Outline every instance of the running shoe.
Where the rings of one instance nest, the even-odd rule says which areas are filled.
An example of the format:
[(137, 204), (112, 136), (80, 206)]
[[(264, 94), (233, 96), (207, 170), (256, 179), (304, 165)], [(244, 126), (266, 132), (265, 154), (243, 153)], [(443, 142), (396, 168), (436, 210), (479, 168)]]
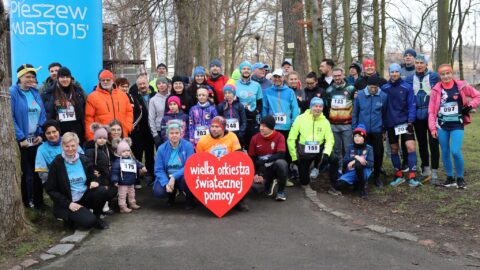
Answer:
[(315, 179), (317, 178), (319, 174), (319, 170), (317, 168), (313, 168), (310, 173), (310, 178)]
[(450, 176), (447, 176), (447, 178), (445, 182), (443, 184), (444, 187), (458, 187), (457, 183), (454, 177)]
[(336, 188), (331, 187), (328, 191), (328, 193), (334, 196), (340, 196), (342, 195), (341, 191), (334, 189)]
[(460, 177), (458, 177), (457, 180), (457, 188), (460, 189), (465, 189), (466, 187), (466, 186), (464, 178)]
[(393, 187), (394, 187), (398, 186), (402, 184), (406, 181), (405, 178), (401, 177), (397, 177), (394, 181), (390, 182), (390, 184), (389, 185)]
[(286, 200), (286, 196), (284, 192), (277, 192), (275, 200), (278, 201), (284, 201)]
[(422, 183), (418, 181), (415, 179), (410, 179), (409, 182), (409, 186), (411, 187), (415, 187), (422, 186)]

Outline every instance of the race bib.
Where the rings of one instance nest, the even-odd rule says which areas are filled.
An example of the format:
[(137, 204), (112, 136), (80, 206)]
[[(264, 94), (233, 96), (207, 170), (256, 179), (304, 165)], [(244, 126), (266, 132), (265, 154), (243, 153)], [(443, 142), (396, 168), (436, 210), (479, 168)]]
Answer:
[(407, 133), (407, 129), (408, 125), (407, 123), (399, 125), (398, 125), (394, 127), (395, 131), (395, 135), (399, 135)]
[(203, 126), (199, 126), (195, 128), (194, 138), (196, 139), (200, 139), (203, 136), (208, 134), (209, 133), (208, 128), (209, 127)]
[(121, 159), (120, 161), (121, 171), (124, 172), (136, 173), (137, 171), (137, 169), (136, 162), (132, 160), (125, 160)]
[(229, 131), (239, 131), (239, 120), (235, 118), (231, 118), (233, 119), (226, 119), (226, 129)]
[(34, 141), (36, 137), (34, 135), (30, 135), (26, 138), (27, 144), (28, 142), (28, 147), (30, 147), (34, 145)]
[(332, 99), (332, 108), (334, 108), (341, 109), (346, 108), (347, 104), (347, 100), (345, 96), (338, 95), (334, 95)]
[(73, 106), (69, 105), (66, 109), (59, 109), (58, 112), (58, 117), (60, 122), (63, 122), (76, 121), (76, 117), (75, 110)]
[(320, 153), (320, 147), (319, 142), (309, 141), (308, 140), (305, 144), (305, 153), (314, 154)]
[(287, 118), (285, 113), (275, 113), (273, 116), (275, 120), (275, 123), (278, 124), (286, 124), (286, 118)]
[(449, 103), (444, 103), (440, 108), (440, 114), (448, 116), (449, 115), (457, 115), (459, 110), (457, 102), (447, 102)]

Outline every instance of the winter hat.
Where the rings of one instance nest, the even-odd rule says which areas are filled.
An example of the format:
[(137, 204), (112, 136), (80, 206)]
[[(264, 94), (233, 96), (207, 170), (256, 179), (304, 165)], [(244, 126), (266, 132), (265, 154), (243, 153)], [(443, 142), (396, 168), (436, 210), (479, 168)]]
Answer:
[(194, 77), (198, 75), (204, 75), (206, 74), (205, 69), (205, 68), (201, 66), (196, 66), (198, 67), (195, 67), (193, 74)]
[(244, 67), (249, 67), (252, 72), (252, 64), (248, 61), (243, 61), (239, 66), (239, 70), (240, 72), (243, 68)]
[(360, 124), (354, 129), (353, 134), (353, 136), (357, 134), (359, 134), (365, 139), (367, 136), (366, 127), (364, 126), (366, 125)]
[(167, 79), (168, 78), (163, 77), (159, 77), (156, 81), (156, 85), (158, 85), (160, 83), (168, 84), (169, 83)]
[(404, 57), (408, 54), (410, 54), (414, 57), (418, 56), (417, 55), (416, 51), (414, 49), (410, 48), (409, 48), (405, 50), (403, 55)]
[(428, 57), (425, 55), (421, 53), (419, 54), (415, 57), (415, 61), (422, 62), (426, 64), (428, 64)]
[(373, 85), (379, 87), (380, 87), (381, 83), (382, 83), (382, 79), (378, 76), (370, 76), (367, 80), (367, 85)]
[(99, 79), (109, 79), (114, 80), (114, 76), (112, 72), (108, 70), (103, 70), (99, 75)]
[(131, 151), (131, 149), (130, 147), (132, 143), (130, 138), (124, 138), (123, 140), (119, 140), (119, 141), (116, 147), (116, 153), (117, 155), (121, 155), (123, 152), (127, 151)]
[(241, 76), (240, 71), (239, 69), (235, 69), (232, 74), (231, 77), (232, 79), (236, 80), (240, 79)]
[(358, 75), (359, 74), (360, 74), (362, 70), (362, 68), (358, 62), (353, 62), (349, 67), (349, 69), (352, 68), (356, 69)]
[(176, 82), (182, 82), (183, 84), (183, 78), (181, 76), (175, 75), (174, 75), (172, 79), (172, 84)]
[(211, 67), (213, 66), (222, 67), (221, 61), (218, 59), (215, 59), (211, 60), (211, 61), (209, 66)]
[(389, 74), (390, 74), (395, 71), (401, 72), (401, 67), (400, 65), (396, 63), (392, 63), (389, 67)]
[(94, 122), (96, 123), (92, 123), (90, 127), (91, 130), (94, 134), (94, 141), (95, 141), (100, 138), (103, 138), (108, 139), (108, 135), (109, 127), (107, 126), (99, 125), (101, 124)]
[(178, 106), (180, 109), (181, 105), (181, 101), (179, 97), (175, 96), (170, 96), (167, 101), (168, 106), (171, 102), (175, 102)]
[(217, 124), (221, 126), (224, 131), (226, 127), (226, 119), (224, 117), (220, 116), (217, 116), (212, 119), (211, 124)]
[(263, 124), (268, 128), (272, 130), (275, 128), (275, 120), (273, 116), (271, 115), (267, 115), (261, 119), (260, 124)]
[(319, 105), (323, 107), (324, 105), (323, 99), (322, 99), (318, 97), (313, 97), (311, 101), (310, 102), (310, 108), (311, 108), (315, 105)]
[(64, 77), (72, 77), (71, 75), (71, 71), (66, 67), (61, 67), (57, 72), (57, 78)]
[(156, 69), (157, 69), (161, 67), (165, 67), (163, 68), (168, 69), (168, 67), (163, 63), (161, 63), (157, 65)]
[(362, 63), (363, 69), (365, 69), (365, 67), (370, 66), (372, 66), (376, 68), (376, 64), (374, 60), (372, 59), (364, 59)]
[(228, 91), (232, 92), (235, 96), (236, 92), (236, 87), (234, 85), (230, 84), (226, 84), (223, 88), (223, 93), (224, 93)]

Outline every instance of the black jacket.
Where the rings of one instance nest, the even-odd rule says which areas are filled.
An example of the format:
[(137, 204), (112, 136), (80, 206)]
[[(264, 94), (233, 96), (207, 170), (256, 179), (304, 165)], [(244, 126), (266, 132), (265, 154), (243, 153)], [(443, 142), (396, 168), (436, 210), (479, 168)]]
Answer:
[(110, 154), (107, 144), (103, 145), (105, 146), (98, 147), (95, 152), (95, 141), (90, 141), (85, 144), (85, 154), (87, 158), (88, 165), (92, 167), (93, 169), (98, 171), (100, 175), (98, 178), (94, 176), (93, 177), (100, 185), (105, 186), (109, 185), (110, 181), (111, 163)]

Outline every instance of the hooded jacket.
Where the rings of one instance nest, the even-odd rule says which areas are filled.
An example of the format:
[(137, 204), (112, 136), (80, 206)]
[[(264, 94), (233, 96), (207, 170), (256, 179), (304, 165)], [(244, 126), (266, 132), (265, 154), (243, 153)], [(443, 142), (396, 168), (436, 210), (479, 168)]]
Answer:
[(285, 85), (279, 87), (272, 84), (272, 87), (268, 88), (265, 92), (264, 100), (263, 102), (262, 117), (269, 115), (275, 116), (277, 114), (282, 113), (286, 114), (286, 124), (275, 124), (275, 130), (290, 130), (292, 124), (295, 120), (299, 114), (299, 109), (295, 92), (292, 89)]
[[(140, 168), (141, 169), (145, 166), (134, 158), (126, 158), (120, 157), (114, 161), (112, 165), (111, 180), (112, 184), (118, 183), (118, 185), (122, 185), (129, 186), (134, 185), (137, 179)], [(127, 160), (135, 163), (137, 171), (135, 173), (131, 172), (126, 172), (122, 171), (121, 166), (121, 164), (120, 164), (123, 160)]]
[(386, 84), (381, 87), (381, 90), (387, 94), (388, 98), (387, 106), (387, 110), (386, 114), (384, 118), (384, 124), (385, 128), (392, 128), (398, 125), (406, 123), (413, 123), (416, 118), (416, 106), (415, 99), (413, 91), (412, 86), (400, 78), (394, 82), (390, 81)]
[[(10, 89), (11, 108), (16, 138), (17, 142), (20, 142), (26, 139), (28, 135), (29, 129), (27, 98), (23, 92), (18, 85), (13, 85)], [(40, 96), (37, 89), (33, 88), (29, 88), (35, 100), (41, 108), (40, 115), (37, 125), (35, 136), (43, 134), (41, 126), (45, 123), (46, 119), (46, 114), (44, 106)]]
[(183, 135), (183, 139), (189, 140), (189, 135), (190, 137), (189, 130), (189, 116), (184, 113), (184, 112), (180, 110), (179, 112), (174, 114), (174, 113), (169, 112), (165, 113), (164, 117), (162, 118), (161, 125), (161, 136), (163, 141), (167, 141), (168, 137), (166, 132), (168, 124), (171, 120), (181, 120), (184, 124), (183, 130), (184, 134)]
[(189, 118), (189, 135), (190, 141), (194, 140), (196, 145), (199, 139), (195, 139), (195, 133), (196, 127), (204, 126), (208, 128), (210, 127), (211, 122), (214, 117), (218, 115), (218, 113), (214, 105), (211, 104), (207, 101), (208, 104), (201, 106), (198, 104), (194, 106), (190, 109)]
[[(168, 163), (171, 153), (173, 149), (170, 142), (167, 139), (158, 149), (155, 160), (155, 165), (154, 169), (155, 181), (159, 182), (162, 187), (164, 187), (168, 184), (169, 178), (168, 167)], [(183, 166), (184, 166), (187, 160), (190, 156), (194, 154), (194, 149), (192, 144), (188, 140), (181, 139), (179, 145), (177, 146), (179, 149), (179, 157)], [(172, 174), (176, 181), (181, 180), (184, 176), (184, 171), (185, 170), (181, 169)]]
[(151, 133), (153, 137), (158, 136), (161, 132), (162, 128), (161, 123), (163, 118), (165, 114), (168, 110), (168, 107), (165, 107), (165, 102), (167, 101), (168, 93), (167, 95), (163, 95), (159, 93), (157, 93), (150, 99), (149, 103), (148, 112), (148, 117), (150, 129)]
[(216, 107), (217, 109), (218, 115), (220, 115), (226, 118), (227, 119), (238, 119), (239, 123), (239, 130), (234, 132), (237, 136), (239, 138), (243, 137), (245, 135), (245, 131), (247, 126), (247, 121), (246, 116), (245, 109), (241, 103), (239, 102), (238, 98), (234, 97), (236, 98), (233, 100), (231, 105), (225, 100)]
[(363, 90), (358, 92), (358, 95), (354, 102), (354, 106), (352, 116), (352, 130), (360, 124), (366, 125), (365, 126), (367, 133), (380, 133), (384, 132), (383, 117), (386, 115), (388, 99), (387, 95), (379, 88), (375, 95), (370, 94), (367, 87)]

